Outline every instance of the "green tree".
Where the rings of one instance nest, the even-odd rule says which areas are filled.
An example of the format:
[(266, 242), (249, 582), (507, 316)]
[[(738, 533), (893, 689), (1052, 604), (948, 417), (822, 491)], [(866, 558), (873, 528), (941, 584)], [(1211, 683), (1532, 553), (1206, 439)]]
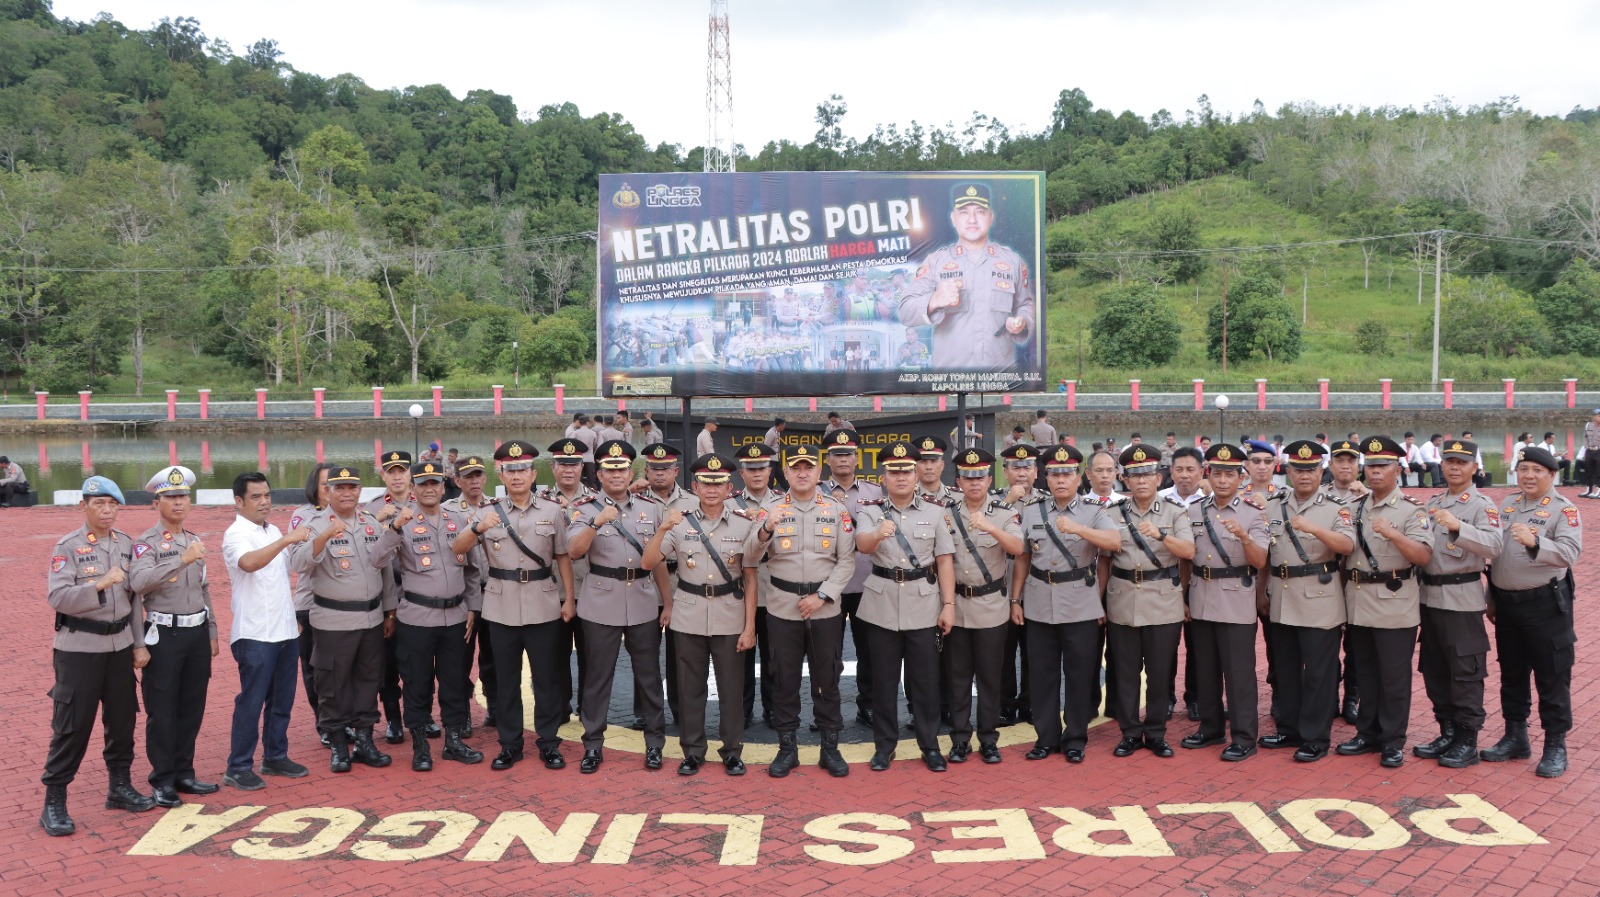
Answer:
[(525, 338), (520, 348), (523, 367), (545, 384), (553, 384), (553, 378), (559, 372), (586, 363), (589, 338), (572, 317), (558, 314), (545, 317), (532, 325), (531, 335)]
[(1155, 286), (1147, 283), (1127, 286), (1104, 294), (1099, 300), (1097, 313), (1091, 324), (1094, 360), (1110, 366), (1132, 368), (1163, 365), (1170, 362), (1181, 349), (1181, 324), (1171, 304), (1164, 300)]
[[(1539, 313), (1532, 297), (1494, 276), (1465, 279), (1452, 276), (1447, 278), (1441, 306), (1443, 319), (1440, 338), (1442, 349), (1463, 354), (1505, 357), (1536, 355), (1550, 343), (1550, 333)], [(1430, 313), (1427, 325), (1431, 333), (1432, 317)]]
[(1163, 209), (1156, 214), (1145, 237), (1151, 247), (1160, 251), (1184, 254), (1163, 256), (1159, 264), (1169, 277), (1178, 282), (1192, 282), (1205, 271), (1206, 257), (1195, 252), (1202, 247), (1198, 215), (1193, 208), (1183, 205)]
[(1302, 351), (1302, 329), (1292, 303), (1282, 295), (1282, 283), (1264, 274), (1247, 271), (1232, 282), (1229, 289), (1226, 316), (1221, 300), (1211, 307), (1207, 317), (1208, 357), (1214, 361), (1223, 359), (1223, 329), (1227, 325), (1227, 361), (1236, 363), (1258, 354), (1269, 361), (1295, 361)]
[(1562, 272), (1557, 282), (1535, 294), (1536, 307), (1552, 334), (1552, 346), (1558, 352), (1570, 352), (1589, 357), (1600, 357), (1600, 271), (1586, 260), (1578, 259), (1569, 264)]

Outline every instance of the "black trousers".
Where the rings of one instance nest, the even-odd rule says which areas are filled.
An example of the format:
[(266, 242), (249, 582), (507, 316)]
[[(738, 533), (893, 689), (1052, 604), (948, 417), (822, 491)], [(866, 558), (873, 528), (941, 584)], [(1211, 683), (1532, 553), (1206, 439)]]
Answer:
[[(1181, 626), (1181, 636), (1180, 641), (1186, 651), (1182, 665), (1185, 680), (1181, 695), (1182, 701), (1185, 705), (1196, 702), (1196, 692), (1195, 688), (1196, 674), (1193, 627), (1192, 621), (1184, 621)], [(1176, 684), (1178, 665), (1175, 655), (1169, 678), (1169, 694), (1179, 695)]]
[[(742, 660), (744, 673), (742, 696), (742, 707), (746, 721), (754, 719), (754, 701), (759, 687), (763, 714), (770, 719), (773, 714), (773, 690), (770, 649), (769, 616), (766, 608), (758, 607), (756, 613), (756, 628), (757, 644), (755, 650), (744, 652)], [(757, 677), (757, 657), (759, 653), (760, 675)]]
[(820, 730), (836, 732), (843, 728), (841, 707), (840, 682), (845, 617), (841, 614), (829, 618), (806, 621), (784, 619), (769, 615), (767, 624), (770, 661), (766, 667), (771, 677), (771, 704), (763, 697), (764, 707), (770, 705), (774, 730), (792, 733), (798, 729), (801, 706), (800, 695), (802, 664), (809, 661), (809, 676), (814, 718)]
[[(673, 722), (680, 720), (681, 698), (677, 673), (677, 647), (675, 639), (664, 634), (659, 641), (665, 646), (665, 664), (663, 669), (660, 655), (662, 653), (659, 649), (654, 664), (665, 683), (666, 705), (671, 714)], [(635, 718), (643, 719), (647, 716), (643, 698), (636, 690), (633, 705)]]
[(1101, 624), (1097, 636), (1097, 646), (1095, 656), (1095, 672), (1092, 678), (1090, 696), (1091, 720), (1095, 717), (1103, 706), (1108, 716), (1113, 714), (1116, 701), (1116, 687), (1111, 674), (1114, 661), (1107, 639), (1106, 626)]
[(474, 654), (477, 660), (478, 678), (481, 683), (487, 707), (492, 711), (497, 706), (498, 680), (492, 639), (487, 633), (480, 616), (479, 625), (475, 627), (464, 653), (465, 669), (469, 702), (475, 690), (472, 675)]
[[(493, 708), (500, 747), (519, 753), (524, 747), (525, 714), (522, 690), (523, 657), (527, 659), (534, 702), (534, 724), (539, 750), (559, 748), (561, 741), (558, 730), (567, 713), (567, 705), (561, 696), (562, 684), (568, 680), (570, 643), (568, 625), (558, 618), (548, 622), (523, 626), (513, 626), (490, 622), (484, 644), (492, 644), (495, 661), (491, 668), (496, 679)], [(490, 693), (485, 680), (485, 693)]]
[(384, 656), (384, 641), (381, 623), (365, 629), (344, 631), (316, 630), (312, 662), (316, 672), (316, 685), (319, 690), (317, 726), (320, 733), (330, 735), (344, 728), (368, 729), (376, 725), (379, 718), (376, 699), (383, 672)]
[[(1252, 747), (1257, 737), (1258, 715), (1258, 698), (1255, 657), (1256, 623), (1229, 623), (1193, 620), (1194, 641), (1191, 650), (1196, 656), (1196, 692), (1200, 719), (1198, 733), (1207, 736), (1223, 734), (1231, 723), (1232, 744)], [(1224, 719), (1223, 706), (1224, 690), (1229, 714)]]
[(718, 690), (720, 755), (724, 759), (740, 755), (744, 728), (742, 706), (744, 663), (737, 648), (738, 635), (706, 636), (672, 631), (671, 638), (677, 643), (676, 672), (681, 687), (680, 744), (684, 757), (704, 760), (707, 747), (706, 724), (709, 699), (708, 676), (714, 668)]
[[(1098, 679), (1099, 657), (1097, 646), (1101, 626), (1097, 620), (1060, 624), (1048, 624), (1029, 620), (1025, 625), (1028, 647), (1030, 687), (1037, 747), (1081, 749), (1086, 745), (1088, 724), (1093, 717), (1091, 682)], [(1062, 699), (1063, 683), (1065, 692), (1064, 715)]]
[[(560, 680), (560, 701), (566, 707), (571, 709), (574, 697), (581, 695), (581, 684), (584, 680), (587, 661), (584, 649), (584, 633), (582, 620), (575, 617), (571, 621), (564, 624), (565, 630), (563, 646), (559, 649), (562, 655), (562, 674)], [(576, 656), (577, 683), (574, 682), (571, 659)]]
[(982, 628), (953, 627), (944, 639), (942, 655), (946, 659), (950, 675), (950, 685), (947, 693), (952, 716), (951, 745), (969, 744), (974, 730), (973, 711), (973, 686), (975, 680), (977, 688), (976, 730), (980, 745), (997, 745), (999, 724), (1003, 701), (1002, 686), (1002, 654), (1008, 629), (1012, 625), (1008, 621), (994, 627)]
[(937, 687), (939, 672), (938, 629), (933, 627), (913, 630), (891, 630), (856, 619), (850, 625), (863, 627), (870, 646), (872, 673), (872, 701), (874, 709), (874, 742), (876, 751), (888, 755), (893, 753), (898, 742), (900, 727), (898, 713), (902, 661), (907, 683), (916, 680), (920, 685), (907, 688), (907, 702), (915, 724), (914, 730), (919, 749), (926, 751), (938, 749), (939, 717)]
[(1358, 735), (1385, 748), (1402, 749), (1405, 743), (1409, 718), (1414, 650), (1417, 642), (1418, 628), (1384, 629), (1351, 625), (1352, 662), (1355, 668), (1361, 699), (1356, 726)]
[(1276, 690), (1278, 683), (1278, 676), (1275, 649), (1277, 633), (1267, 615), (1258, 615), (1258, 620), (1267, 663), (1267, 672), (1265, 680), (1268, 689), (1269, 709), (1277, 704)]
[(1600, 488), (1600, 457), (1595, 457), (1598, 453), (1590, 453), (1582, 463), (1582, 483), (1590, 490)]
[(152, 767), (148, 780), (155, 787), (171, 787), (178, 779), (195, 779), (194, 756), (197, 737), (202, 724), (212, 666), (209, 626), (161, 627), (157, 644), (149, 646), (150, 660), (139, 678), (146, 712), (146, 751)]
[(856, 614), (862, 598), (862, 592), (843, 593), (840, 598), (842, 611), (849, 621), (849, 628), (856, 661), (855, 676), (857, 696), (856, 701), (858, 711), (872, 712), (874, 706), (873, 689), (873, 671), (870, 639), (866, 638), (870, 624), (861, 624), (857, 622)]
[(1517, 603), (1497, 602), (1496, 647), (1501, 669), (1500, 695), (1503, 715), (1507, 722), (1527, 722), (1530, 717), (1532, 697), (1529, 685), (1530, 673), (1537, 688), (1540, 724), (1547, 735), (1564, 734), (1573, 727), (1570, 687), (1576, 640), (1571, 609), (1563, 612), (1552, 597), (1542, 597)]
[(584, 633), (587, 668), (582, 682), (580, 718), (584, 727), (583, 743), (586, 750), (602, 748), (619, 652), (624, 646), (629, 654), (634, 679), (635, 713), (643, 718), (645, 742), (648, 748), (662, 748), (665, 742), (665, 718), (662, 701), (662, 686), (660, 666), (662, 631), (658, 620), (653, 619), (631, 626), (617, 626), (584, 621)]
[(465, 672), (465, 622), (447, 626), (417, 626), (398, 621), (396, 628), (396, 654), (403, 682), (404, 720), (406, 728), (413, 730), (424, 728), (433, 721), (431, 715), (436, 681), (443, 726), (449, 728), (463, 728), (468, 724), (467, 683)]
[(403, 693), (401, 681), (401, 665), (398, 658), (398, 623), (397, 634), (384, 640), (384, 668), (378, 696), (383, 706), (385, 719), (392, 721), (401, 718), (401, 701)]
[(97, 712), (101, 715), (103, 730), (103, 759), (109, 771), (118, 772), (130, 771), (134, 755), (134, 733), (138, 708), (131, 647), (112, 652), (74, 652), (53, 650), (55, 682), (49, 694), (53, 700), (51, 740), (41, 781), (47, 785), (65, 785), (72, 783), (86, 753)]
[[(1005, 642), (1002, 649), (1002, 686), (1004, 709), (1010, 711), (1028, 711), (1031, 707), (1027, 670), (1027, 645), (1023, 625), (1007, 622)], [(1018, 664), (1020, 655), (1020, 674)]]
[(1421, 608), (1420, 643), (1418, 665), (1436, 720), (1476, 732), (1482, 729), (1485, 720), (1484, 685), (1487, 675), (1489, 641), (1483, 611), (1452, 611), (1425, 606)]
[(1346, 701), (1355, 700), (1359, 701), (1360, 692), (1356, 680), (1355, 670), (1351, 660), (1351, 635), (1350, 628), (1348, 624), (1343, 628), (1340, 659), (1342, 672), (1341, 677)]
[[(1176, 651), (1182, 628), (1182, 622), (1144, 626), (1128, 626), (1107, 622), (1107, 649), (1113, 663), (1110, 681), (1115, 683), (1116, 703), (1112, 710), (1123, 736), (1159, 741), (1166, 738), (1167, 723), (1166, 710), (1171, 700), (1171, 676), (1175, 667)], [(1144, 720), (1139, 715), (1141, 671), (1145, 678)]]
[(314, 642), (313, 632), (309, 620), (309, 611), (295, 611), (299, 632), (297, 639), (303, 688), (313, 719), (318, 718), (318, 698), (315, 690), (314, 671), (311, 660)]
[(1279, 666), (1279, 686), (1274, 690), (1279, 712), (1276, 722), (1277, 734), (1300, 738), (1308, 745), (1326, 747), (1330, 742), (1332, 721), (1337, 711), (1341, 626), (1324, 629), (1268, 623), (1274, 634)]

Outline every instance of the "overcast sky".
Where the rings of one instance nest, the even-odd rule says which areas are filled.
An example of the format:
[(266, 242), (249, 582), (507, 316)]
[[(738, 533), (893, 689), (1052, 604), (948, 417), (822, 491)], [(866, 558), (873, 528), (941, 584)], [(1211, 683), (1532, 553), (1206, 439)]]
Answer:
[[(837, 92), (849, 105), (844, 131), (863, 138), (879, 123), (962, 124), (978, 110), (1020, 132), (1043, 129), (1059, 91), (1080, 86), (1097, 108), (1130, 109), (1144, 118), (1164, 107), (1178, 120), (1205, 93), (1218, 112), (1246, 112), (1258, 98), (1271, 111), (1290, 101), (1352, 106), (1421, 106), (1442, 95), (1465, 107), (1514, 94), (1532, 111), (1551, 115), (1600, 104), (1592, 63), (1600, 38), (1600, 5), (1589, 0), (1545, 0), (1535, 3), (1344, 0), (1316, 3), (1184, 0), (1018, 0), (989, 4), (923, 0), (730, 0), (735, 138), (752, 153), (771, 140), (810, 141), (816, 104)], [(698, 146), (706, 141), (705, 88), (708, 1), (702, 0), (450, 0), (273, 0), (54, 0), (56, 16), (86, 21), (104, 10), (131, 28), (146, 29), (164, 16), (192, 16), (208, 36), (227, 40), (237, 54), (261, 37), (273, 38), (295, 69), (325, 76), (351, 72), (375, 88), (441, 83), (459, 97), (478, 87), (510, 95), (526, 117), (545, 104), (574, 101), (583, 113), (619, 112), (650, 142)]]

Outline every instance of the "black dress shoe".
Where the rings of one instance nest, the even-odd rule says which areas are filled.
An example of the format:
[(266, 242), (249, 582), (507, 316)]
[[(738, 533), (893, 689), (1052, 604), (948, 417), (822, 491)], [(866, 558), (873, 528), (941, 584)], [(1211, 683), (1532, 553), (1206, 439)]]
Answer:
[(1077, 748), (1070, 748), (1063, 751), (1066, 761), (1073, 764), (1078, 764), (1083, 762), (1085, 758), (1084, 751)]
[(1270, 734), (1258, 737), (1257, 743), (1261, 747), (1270, 749), (1297, 748), (1303, 745), (1303, 739), (1296, 736), (1290, 736), (1282, 734)]
[(1303, 744), (1293, 755), (1293, 760), (1306, 763), (1318, 761), (1328, 754), (1328, 746), (1323, 744), (1311, 745)]
[(1054, 747), (1040, 746), (1036, 746), (1029, 750), (1025, 756), (1026, 760), (1042, 760), (1046, 759), (1058, 749)]
[(153, 791), (153, 798), (157, 806), (165, 808), (173, 808), (182, 805), (183, 801), (174, 787), (156, 787)]
[(1157, 756), (1163, 758), (1170, 758), (1174, 756), (1174, 751), (1171, 745), (1165, 739), (1153, 741), (1146, 738), (1145, 747)]
[(703, 762), (701, 758), (685, 757), (678, 766), (677, 771), (680, 776), (692, 776), (697, 774)]
[(1370, 742), (1358, 735), (1338, 745), (1335, 750), (1339, 755), (1348, 756), (1353, 756), (1371, 753), (1376, 753), (1382, 750), (1381, 746), (1373, 742)]
[(628, 727), (636, 731), (643, 731), (645, 728), (645, 720), (641, 717), (636, 717)]
[(858, 709), (855, 719), (857, 723), (869, 728), (873, 727), (875, 723), (875, 718), (874, 711), (867, 709)]
[(1196, 749), (1221, 743), (1226, 740), (1224, 735), (1220, 733), (1208, 735), (1196, 732), (1182, 738), (1180, 744), (1187, 749)]
[(1002, 726), (1009, 726), (1016, 725), (1020, 719), (1020, 714), (1018, 710), (1014, 708), (1003, 711), (998, 722)]
[(603, 755), (601, 749), (589, 749), (584, 752), (583, 758), (580, 763), (580, 772), (584, 774), (591, 774), (597, 772), (603, 761)]
[(523, 758), (522, 751), (506, 748), (501, 750), (498, 754), (491, 762), (491, 769), (502, 771), (509, 769), (515, 765)]
[(947, 770), (947, 763), (945, 758), (939, 750), (934, 749), (924, 751), (922, 757), (926, 766), (930, 771), (937, 772), (943, 772)]
[(178, 779), (175, 784), (175, 789), (181, 794), (206, 795), (213, 794), (220, 790), (220, 786), (215, 783), (203, 782), (192, 778)]
[(996, 764), (1002, 762), (1002, 756), (997, 745), (991, 744), (981, 744), (979, 747), (979, 754), (985, 764)]
[(430, 722), (426, 728), (426, 735), (429, 739), (442, 737), (443, 731), (438, 722)]
[(1175, 702), (1169, 701), (1168, 706), (1167, 704), (1166, 718), (1169, 722), (1173, 718), (1175, 711)]
[(1228, 746), (1221, 754), (1221, 760), (1235, 762), (1241, 761), (1257, 753), (1257, 747), (1253, 744), (1247, 744), (1243, 745), (1235, 743)]
[(1197, 703), (1193, 702), (1186, 702), (1186, 715), (1189, 721), (1199, 721), (1199, 713)]
[(662, 748), (647, 748), (644, 757), (644, 767), (649, 770), (660, 770), (663, 765)]
[(546, 748), (540, 750), (540, 757), (546, 769), (555, 770), (563, 769), (567, 763), (558, 748)]
[(1398, 768), (1402, 766), (1404, 762), (1404, 752), (1397, 748), (1384, 748), (1381, 752), (1381, 757), (1380, 762), (1383, 767), (1388, 768)]
[(948, 756), (948, 761), (952, 763), (961, 763), (966, 761), (971, 751), (970, 743), (958, 743), (951, 746)]
[(1114, 755), (1118, 757), (1128, 757), (1144, 746), (1143, 738), (1138, 736), (1125, 736), (1119, 742), (1114, 749)]
[[(392, 744), (397, 744), (402, 743), (405, 739), (404, 730), (399, 719), (390, 719), (386, 725), (385, 734), (385, 742)], [(324, 740), (324, 744), (328, 743)]]
[(1349, 725), (1354, 725), (1357, 723), (1358, 711), (1358, 701), (1353, 699), (1347, 699), (1343, 702), (1341, 714), (1342, 719)]
[(724, 759), (723, 764), (725, 771), (728, 776), (742, 776), (746, 774), (747, 769), (740, 756), (735, 755)]
[(870, 761), (869, 768), (873, 771), (884, 771), (890, 768), (891, 755), (881, 752), (875, 752)]

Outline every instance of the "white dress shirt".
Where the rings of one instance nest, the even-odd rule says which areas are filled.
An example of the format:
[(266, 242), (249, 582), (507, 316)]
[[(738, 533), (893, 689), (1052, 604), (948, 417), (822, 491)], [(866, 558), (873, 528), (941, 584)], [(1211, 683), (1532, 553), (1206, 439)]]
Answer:
[(1194, 502), (1204, 497), (1205, 493), (1197, 489), (1196, 491), (1186, 498), (1179, 495), (1175, 485), (1158, 491), (1157, 497), (1162, 500), (1171, 502), (1185, 508)]
[(1417, 444), (1418, 457), (1423, 465), (1441, 464), (1441, 457), (1439, 449), (1431, 440)]
[(298, 638), (298, 630), (286, 556), (282, 551), (260, 570), (249, 574), (239, 568), (241, 556), (272, 544), (283, 537), (278, 528), (270, 523), (260, 527), (239, 515), (225, 532), (223, 539), (223, 556), (231, 584), (232, 621), (230, 643), (243, 639), (267, 642), (280, 642)]

